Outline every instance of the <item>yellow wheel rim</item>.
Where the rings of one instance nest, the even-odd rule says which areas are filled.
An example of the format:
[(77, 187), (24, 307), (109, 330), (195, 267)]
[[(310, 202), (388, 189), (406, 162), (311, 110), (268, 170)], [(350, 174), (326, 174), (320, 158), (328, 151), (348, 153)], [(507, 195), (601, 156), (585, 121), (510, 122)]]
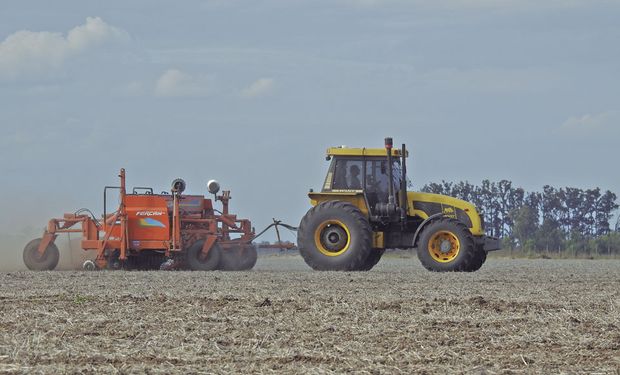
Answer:
[(453, 261), (458, 255), (460, 251), (460, 242), (457, 236), (453, 233), (449, 231), (439, 231), (432, 235), (428, 244), (428, 250), (432, 258), (436, 261), (442, 263), (447, 263)]
[(327, 220), (319, 225), (315, 231), (314, 238), (317, 249), (324, 255), (332, 257), (338, 256), (344, 253), (349, 249), (351, 241), (350, 233), (348, 227), (340, 221), (336, 220)]

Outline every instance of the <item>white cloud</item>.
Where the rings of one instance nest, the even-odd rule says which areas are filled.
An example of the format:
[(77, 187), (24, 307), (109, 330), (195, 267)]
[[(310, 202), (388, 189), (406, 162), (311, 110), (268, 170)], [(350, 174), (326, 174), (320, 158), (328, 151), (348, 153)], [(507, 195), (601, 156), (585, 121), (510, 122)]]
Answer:
[(128, 33), (123, 30), (110, 25), (106, 23), (99, 17), (88, 17), (85, 24), (76, 27), (69, 31), (66, 39), (71, 48), (79, 50), (88, 48), (95, 45), (103, 43), (109, 40), (128, 40), (129, 36)]
[(197, 97), (209, 94), (209, 79), (204, 76), (194, 76), (181, 71), (177, 69), (169, 69), (160, 76), (156, 83), (155, 90), (155, 95), (163, 97)]
[(250, 98), (266, 95), (272, 92), (274, 88), (274, 80), (271, 78), (260, 78), (249, 86), (243, 89), (241, 93), (243, 97)]
[(125, 31), (108, 24), (98, 17), (88, 17), (85, 23), (69, 30), (66, 37), (60, 33), (43, 31), (37, 32), (24, 30), (13, 33), (0, 43), (0, 79), (15, 79), (25, 77), (30, 78), (47, 74), (61, 67), (66, 60), (104, 43), (112, 41), (126, 41), (129, 37)]
[(587, 114), (580, 116), (571, 117), (565, 121), (561, 128), (563, 132), (568, 134), (585, 135), (606, 134), (611, 131), (616, 131), (620, 130), (620, 111), (616, 110), (611, 110), (595, 114)]

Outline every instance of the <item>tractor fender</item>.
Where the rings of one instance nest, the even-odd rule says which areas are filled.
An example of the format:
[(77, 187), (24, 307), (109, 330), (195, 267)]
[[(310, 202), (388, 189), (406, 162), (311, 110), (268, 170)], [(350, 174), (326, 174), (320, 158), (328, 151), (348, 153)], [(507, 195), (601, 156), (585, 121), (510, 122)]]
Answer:
[(418, 227), (414, 234), (413, 240), (412, 244), (414, 248), (417, 247), (417, 243), (419, 235), (422, 230), (427, 224), (436, 219), (444, 216), (444, 214), (442, 213), (437, 213), (430, 216), (421, 223)]

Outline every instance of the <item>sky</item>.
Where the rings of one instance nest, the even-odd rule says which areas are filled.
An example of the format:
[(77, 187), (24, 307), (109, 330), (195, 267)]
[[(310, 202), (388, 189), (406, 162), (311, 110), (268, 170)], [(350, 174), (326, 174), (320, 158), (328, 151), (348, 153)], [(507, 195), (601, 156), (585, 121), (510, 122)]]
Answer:
[(251, 219), (259, 231), (275, 217), (296, 225), (309, 207), (308, 189), (320, 189), (327, 167), (324, 150), (331, 146), (381, 147), (386, 135), (410, 148), (409, 173), (416, 189), (431, 181), (479, 181), (508, 179), (530, 191), (546, 185), (609, 189), (620, 194), (618, 147), (620, 132), (620, 1), (576, 0), (328, 0), (84, 1), (4, 1), (0, 2), (0, 197), (0, 237), (40, 230), (50, 218), (85, 207), (101, 213), (103, 186), (118, 184), (118, 169), (126, 168), (128, 186), (153, 186), (156, 191), (167, 190), (173, 178), (185, 178), (189, 193), (205, 194), (207, 180), (216, 179), (233, 194), (232, 211)]

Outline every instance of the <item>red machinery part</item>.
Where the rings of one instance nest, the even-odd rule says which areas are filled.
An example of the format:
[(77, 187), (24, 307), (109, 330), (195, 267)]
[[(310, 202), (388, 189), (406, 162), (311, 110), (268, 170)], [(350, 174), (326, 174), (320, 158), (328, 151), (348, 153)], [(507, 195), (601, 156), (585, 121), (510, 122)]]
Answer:
[[(256, 261), (256, 251), (251, 243), (255, 234), (250, 221), (229, 213), (230, 191), (225, 191), (215, 198), (222, 203), (221, 215), (214, 210), (212, 200), (200, 195), (182, 195), (186, 183), (175, 180), (171, 194), (154, 194), (148, 189), (144, 194), (127, 194), (125, 186), (125, 169), (120, 169), (120, 187), (106, 187), (119, 190), (120, 202), (117, 210), (99, 220), (87, 214), (66, 214), (60, 219), (51, 219), (40, 241), (36, 242), (36, 254), (32, 254), (33, 242), (24, 250), (24, 260), (29, 269), (54, 269), (51, 265), (41, 263), (47, 251), (52, 247), (57, 236), (62, 233), (82, 233), (81, 247), (85, 250), (94, 250), (98, 253), (94, 264), (99, 268), (109, 268), (113, 264), (131, 264), (140, 268), (157, 257), (161, 258), (161, 263), (170, 258), (182, 268), (190, 264), (196, 264), (197, 269), (205, 269), (205, 264), (215, 263), (205, 261), (211, 256), (221, 256), (226, 259), (227, 269), (235, 268), (233, 264), (236, 257), (245, 257), (252, 260), (250, 269)], [(199, 243), (201, 248), (195, 254), (203, 264), (187, 261), (187, 257), (193, 255), (188, 250)], [(248, 262), (240, 259), (238, 263), (243, 264), (246, 270)], [(26, 258), (27, 248), (30, 254)], [(213, 252), (223, 253), (209, 255)]]

